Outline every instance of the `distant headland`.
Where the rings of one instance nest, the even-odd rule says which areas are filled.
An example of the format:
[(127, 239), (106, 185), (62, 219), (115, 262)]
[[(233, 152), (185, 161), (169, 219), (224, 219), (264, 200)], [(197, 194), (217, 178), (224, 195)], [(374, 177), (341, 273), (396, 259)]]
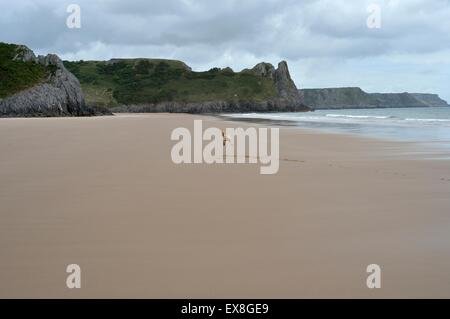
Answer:
[(300, 92), (302, 95), (304, 103), (314, 109), (339, 109), (372, 108), (426, 107), (449, 107), (448, 103), (436, 94), (416, 93), (368, 93), (357, 87), (348, 87), (346, 88), (334, 88), (312, 89), (301, 89)]

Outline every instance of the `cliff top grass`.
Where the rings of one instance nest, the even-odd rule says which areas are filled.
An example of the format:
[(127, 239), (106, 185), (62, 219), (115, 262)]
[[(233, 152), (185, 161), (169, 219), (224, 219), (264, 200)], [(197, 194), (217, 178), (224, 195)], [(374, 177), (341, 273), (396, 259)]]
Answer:
[(45, 81), (48, 77), (50, 71), (50, 68), (44, 66), (33, 62), (26, 62), (13, 60), (16, 55), (20, 52), (20, 46), (12, 44), (0, 43), (0, 98), (4, 98), (11, 95)]
[(263, 101), (271, 99), (276, 96), (276, 88), (272, 79), (266, 78), (249, 71), (233, 72), (230, 68), (220, 69), (216, 68), (203, 72), (195, 72), (182, 62), (173, 60), (151, 59), (116, 59), (108, 61), (84, 61), (72, 62), (64, 61), (66, 68), (74, 74), (80, 81), (88, 104), (110, 107), (121, 105), (146, 104), (164, 102), (194, 102), (219, 101)]

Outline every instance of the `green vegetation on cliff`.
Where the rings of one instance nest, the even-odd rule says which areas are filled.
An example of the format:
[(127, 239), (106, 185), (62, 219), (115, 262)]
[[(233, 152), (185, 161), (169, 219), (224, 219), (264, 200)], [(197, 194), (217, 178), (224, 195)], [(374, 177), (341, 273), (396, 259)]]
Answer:
[(0, 41), (0, 99), (14, 94), (24, 89), (34, 86), (34, 85), (44, 81), (48, 78), (49, 72), (53, 72), (53, 69), (30, 61), (25, 62), (18, 60), (13, 60), (20, 52), (21, 47), (17, 45), (2, 43)]
[(230, 68), (222, 69), (215, 68), (205, 72), (194, 72), (182, 62), (173, 60), (145, 59), (117, 59), (109, 61), (94, 61), (64, 62), (66, 68), (74, 74), (80, 81), (88, 104), (111, 107), (122, 104), (126, 105), (155, 103), (172, 101), (177, 102), (235, 101), (252, 101), (256, 102), (270, 100), (276, 96), (276, 89), (274, 81), (270, 78), (261, 76), (249, 70), (235, 73)]

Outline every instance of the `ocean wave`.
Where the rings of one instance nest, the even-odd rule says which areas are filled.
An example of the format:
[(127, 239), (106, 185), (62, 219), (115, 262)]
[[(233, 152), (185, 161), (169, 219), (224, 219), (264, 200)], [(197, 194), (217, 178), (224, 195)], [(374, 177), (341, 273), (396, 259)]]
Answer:
[(406, 118), (405, 121), (411, 121), (428, 122), (450, 122), (450, 119), (431, 119), (415, 118)]
[(326, 114), (326, 117), (342, 118), (346, 118), (363, 119), (384, 119), (395, 118), (392, 116), (379, 116), (361, 115), (354, 115), (336, 114)]
[(243, 113), (241, 114), (228, 114), (227, 116), (236, 118), (251, 119), (257, 119), (272, 120), (277, 121), (275, 120), (290, 121), (298, 121), (319, 120), (323, 120), (326, 118), (322, 116), (298, 116), (294, 113), (293, 115), (279, 114), (257, 113)]

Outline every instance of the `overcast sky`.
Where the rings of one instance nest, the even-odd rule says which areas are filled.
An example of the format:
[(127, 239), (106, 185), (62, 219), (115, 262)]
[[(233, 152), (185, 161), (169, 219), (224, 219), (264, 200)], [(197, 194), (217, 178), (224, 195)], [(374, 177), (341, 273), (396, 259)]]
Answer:
[[(369, 92), (421, 92), (438, 93), (450, 102), (450, 0), (208, 0), (0, 0), (0, 41), (25, 44), (39, 54), (56, 53), (64, 59), (75, 60), (101, 60), (116, 57), (157, 57), (183, 60), (195, 70), (206, 70), (215, 66), (222, 67), (231, 66), (235, 71), (252, 66), (261, 61), (277, 64), (281, 60), (287, 60), (293, 78), (299, 88), (358, 86)], [(81, 9), (81, 29), (71, 29), (66, 26), (68, 4), (78, 4)], [(378, 4), (381, 10), (381, 28), (368, 28), (367, 19), (371, 13), (367, 11), (369, 4)]]

